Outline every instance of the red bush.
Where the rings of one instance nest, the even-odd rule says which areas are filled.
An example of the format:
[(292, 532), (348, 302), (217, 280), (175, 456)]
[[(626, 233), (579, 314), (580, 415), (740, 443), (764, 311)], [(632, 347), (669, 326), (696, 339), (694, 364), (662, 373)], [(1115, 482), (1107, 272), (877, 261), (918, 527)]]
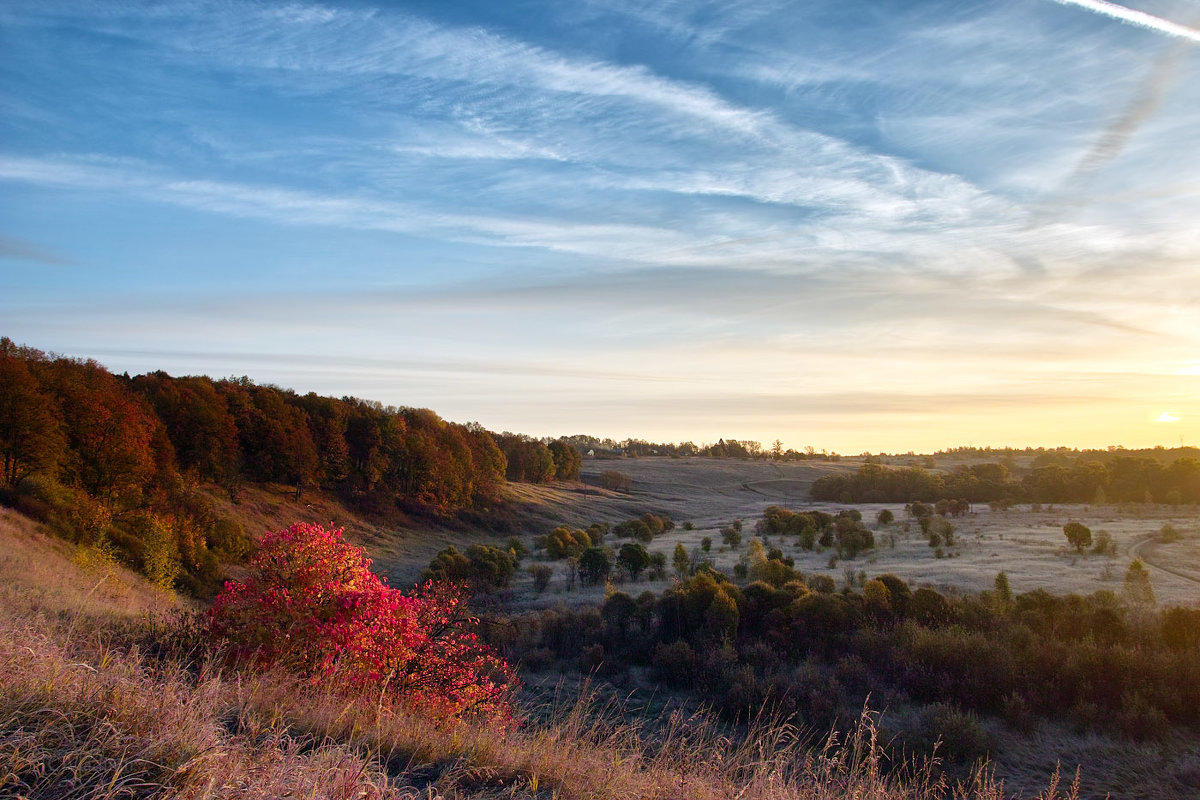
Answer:
[(516, 679), (509, 665), (470, 631), (478, 621), (467, 615), (465, 590), (455, 585), (429, 582), (411, 595), (392, 588), (371, 572), (363, 550), (343, 541), (341, 529), (327, 530), (318, 525), (298, 524), (263, 537), (245, 583), (228, 581), (208, 616), (212, 634), (230, 644), (230, 656), (238, 665), (282, 666), (321, 686), (365, 693), (443, 718), (479, 718), (507, 724), (513, 720), (509, 696)]

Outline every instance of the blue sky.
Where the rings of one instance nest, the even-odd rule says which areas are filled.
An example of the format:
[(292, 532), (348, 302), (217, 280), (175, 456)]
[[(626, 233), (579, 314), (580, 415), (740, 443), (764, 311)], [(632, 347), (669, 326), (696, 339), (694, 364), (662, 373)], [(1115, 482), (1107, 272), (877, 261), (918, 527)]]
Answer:
[(242, 375), (299, 389), (433, 408), (447, 418), (538, 435), (578, 433), (704, 442), (728, 436), (850, 452), (919, 450), (964, 444), (1169, 445), (1200, 440), (1200, 40), (1200, 4), (1192, 0), (1141, 0), (1135, 25), (1090, 2), (818, 2), (338, 3), (64, 3), (12, 0), (0, 6), (0, 333), (36, 347), (97, 359), (115, 370)]

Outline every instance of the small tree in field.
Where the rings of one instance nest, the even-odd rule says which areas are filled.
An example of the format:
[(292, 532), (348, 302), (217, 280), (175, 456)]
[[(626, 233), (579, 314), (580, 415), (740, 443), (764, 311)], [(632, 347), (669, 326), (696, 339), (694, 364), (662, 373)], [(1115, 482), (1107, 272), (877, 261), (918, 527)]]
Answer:
[(1092, 535), (1090, 529), (1081, 523), (1075, 522), (1070, 522), (1063, 526), (1064, 534), (1072, 546), (1080, 553), (1092, 544)]
[(677, 543), (673, 551), (672, 564), (678, 578), (683, 579), (689, 574), (691, 561), (682, 543)]
[(283, 666), (314, 685), (342, 691), (369, 692), (371, 697), (398, 703), (441, 719), (478, 718), (507, 725), (513, 718), (509, 695), (516, 678), (510, 666), (471, 632), (477, 621), (467, 614), (465, 590), (452, 584), (429, 582), (410, 595), (389, 587), (371, 571), (363, 550), (342, 540), (342, 530), (327, 530), (318, 525), (298, 524), (263, 537), (245, 582), (228, 581), (209, 613), (209, 632), (229, 644), (229, 657), (237, 666)]
[(635, 542), (627, 542), (621, 546), (617, 558), (619, 565), (628, 573), (632, 580), (637, 580), (642, 572), (651, 566), (651, 556), (642, 544)]
[(1124, 593), (1127, 599), (1134, 603), (1141, 605), (1154, 605), (1155, 598), (1148, 571), (1141, 559), (1135, 559), (1130, 565), (1124, 578)]

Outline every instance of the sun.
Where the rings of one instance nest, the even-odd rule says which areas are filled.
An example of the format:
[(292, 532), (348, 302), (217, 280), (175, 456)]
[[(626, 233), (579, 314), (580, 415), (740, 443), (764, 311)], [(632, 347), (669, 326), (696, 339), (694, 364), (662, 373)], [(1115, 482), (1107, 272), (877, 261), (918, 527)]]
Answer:
[(1169, 411), (1162, 411), (1155, 421), (1161, 423), (1174, 423), (1180, 421), (1180, 417), (1177, 413)]

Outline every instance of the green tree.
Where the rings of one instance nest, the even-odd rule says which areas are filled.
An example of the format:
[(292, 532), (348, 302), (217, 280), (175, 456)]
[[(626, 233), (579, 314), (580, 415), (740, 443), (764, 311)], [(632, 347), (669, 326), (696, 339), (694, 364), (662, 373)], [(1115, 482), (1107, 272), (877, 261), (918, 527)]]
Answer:
[(1005, 571), (1001, 570), (996, 576), (994, 580), (994, 590), (997, 601), (1001, 608), (1006, 609), (1011, 606), (1013, 599), (1008, 577)]
[(581, 582), (585, 585), (594, 585), (599, 583), (607, 577), (611, 570), (612, 564), (609, 556), (604, 548), (590, 547), (582, 552), (579, 557), (578, 569)]
[(1071, 545), (1080, 553), (1092, 544), (1092, 535), (1090, 529), (1081, 523), (1075, 522), (1070, 522), (1063, 526), (1064, 534)]
[(672, 559), (672, 564), (676, 574), (681, 579), (686, 578), (689, 573), (690, 567), (690, 558), (682, 543), (677, 543), (674, 549)]
[(651, 565), (651, 556), (644, 546), (637, 542), (627, 542), (622, 545), (618, 553), (617, 559), (618, 563), (629, 575), (635, 581), (639, 578), (640, 574)]
[(714, 639), (731, 639), (736, 635), (739, 618), (739, 614), (736, 602), (722, 589), (718, 589), (713, 595), (711, 600), (704, 612), (705, 628)]

